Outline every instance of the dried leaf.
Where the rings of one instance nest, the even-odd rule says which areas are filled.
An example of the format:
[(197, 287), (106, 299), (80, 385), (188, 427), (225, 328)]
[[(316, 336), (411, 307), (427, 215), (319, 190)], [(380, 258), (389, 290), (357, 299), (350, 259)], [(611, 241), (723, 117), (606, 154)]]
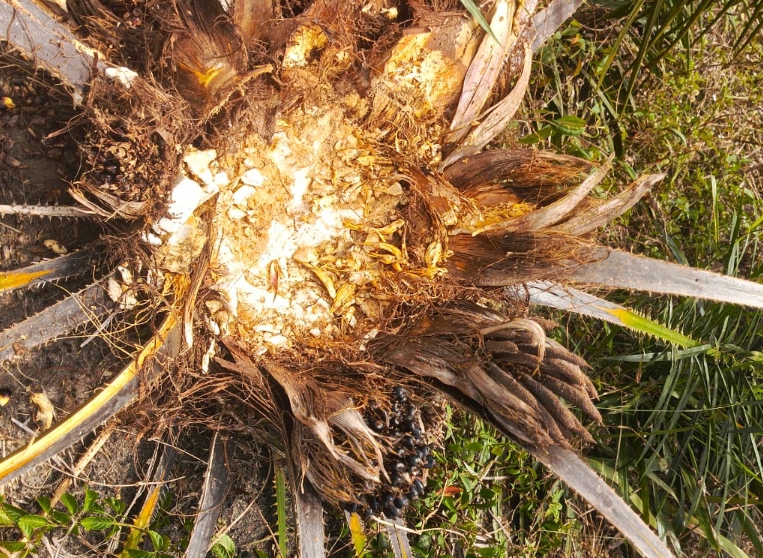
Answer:
[(36, 408), (34, 411), (34, 421), (42, 431), (48, 430), (52, 424), (55, 417), (55, 410), (47, 395), (43, 392), (31, 392), (29, 396), (30, 401)]
[(608, 287), (700, 298), (759, 308), (763, 308), (763, 285), (758, 283), (677, 264), (636, 255), (621, 251), (602, 247), (598, 249), (600, 258), (569, 270), (568, 280)]
[(491, 26), (494, 36), (486, 35), (483, 39), (475, 56), (471, 63), (464, 79), (462, 92), (456, 112), (450, 127), (450, 132), (447, 138), (447, 143), (456, 143), (467, 134), (472, 123), (476, 119), (490, 95), (504, 62), (507, 50), (511, 48), (516, 40), (516, 34), (512, 34), (515, 4), (506, 0), (499, 0), (495, 5), (494, 14), (491, 20)]
[(633, 182), (622, 192), (616, 196), (594, 207), (579, 214), (564, 222), (549, 229), (553, 231), (578, 236), (583, 235), (609, 223), (632, 207), (656, 184), (665, 178), (666, 174), (654, 174), (638, 178)]
[(583, 181), (578, 187), (561, 199), (526, 215), (506, 221), (485, 226), (480, 230), (474, 232), (475, 235), (485, 232), (496, 231), (503, 233), (511, 233), (521, 231), (538, 231), (548, 227), (560, 221), (569, 215), (574, 209), (590, 192), (596, 186), (602, 181), (611, 168), (611, 161), (607, 161), (595, 172)]
[(526, 46), (522, 72), (513, 89), (504, 99), (492, 107), (482, 123), (477, 126), (459, 145), (459, 147), (445, 158), (441, 166), (443, 169), (461, 158), (477, 153), (501, 132), (507, 125), (518, 109), (529, 85), (532, 63), (532, 53)]

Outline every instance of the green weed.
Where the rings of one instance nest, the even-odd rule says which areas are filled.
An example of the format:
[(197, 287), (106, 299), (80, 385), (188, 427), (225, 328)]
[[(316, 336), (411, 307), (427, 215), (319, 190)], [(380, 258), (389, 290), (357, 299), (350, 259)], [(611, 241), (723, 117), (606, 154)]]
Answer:
[[(86, 488), (81, 503), (73, 496), (67, 493), (61, 497), (60, 506), (53, 507), (49, 498), (40, 496), (37, 501), (41, 512), (33, 513), (0, 500), (0, 527), (5, 528), (0, 546), (22, 558), (38, 552), (44, 536), (50, 533), (81, 538), (90, 535), (98, 534), (99, 541), (105, 541), (117, 536), (121, 529), (126, 526), (121, 520), (125, 511), (125, 503), (113, 497), (103, 498), (93, 490)], [(159, 558), (165, 556), (169, 545), (169, 539), (149, 529), (148, 534), (153, 546), (153, 551), (128, 551), (128, 555), (138, 558)]]
[(490, 427), (470, 417), (453, 412), (449, 407), (443, 451), (435, 454), (437, 464), (428, 479), (426, 496), (417, 504), (416, 517), (410, 525), (422, 531), (412, 548), (422, 556), (437, 556), (458, 555), (459, 548), (466, 556), (483, 557), (496, 557), (510, 555), (543, 555), (560, 546), (570, 526), (565, 508), (566, 489), (560, 483), (551, 481), (529, 455), (501, 437)]

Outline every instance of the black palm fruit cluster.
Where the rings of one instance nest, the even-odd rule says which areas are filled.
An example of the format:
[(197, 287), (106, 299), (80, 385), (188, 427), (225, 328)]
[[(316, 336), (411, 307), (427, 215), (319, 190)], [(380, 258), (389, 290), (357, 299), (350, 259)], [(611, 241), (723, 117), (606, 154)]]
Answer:
[(391, 406), (387, 409), (383, 408), (374, 400), (370, 401), (365, 410), (364, 418), (373, 431), (386, 440), (390, 449), (384, 459), (384, 466), (389, 482), (384, 481), (376, 492), (360, 496), (359, 503), (348, 503), (344, 506), (347, 511), (357, 511), (366, 518), (383, 515), (391, 519), (400, 517), (409, 503), (419, 498), (425, 492), (426, 471), (434, 465), (434, 458), (426, 441), (424, 426), (420, 412), (410, 400), (405, 389), (398, 386), (393, 389)]

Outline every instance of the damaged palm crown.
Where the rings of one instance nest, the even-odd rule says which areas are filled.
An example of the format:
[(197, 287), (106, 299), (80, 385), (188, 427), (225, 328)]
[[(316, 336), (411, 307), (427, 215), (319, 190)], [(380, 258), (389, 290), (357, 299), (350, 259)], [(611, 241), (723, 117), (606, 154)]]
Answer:
[[(557, 349), (558, 359), (543, 358), (551, 346), (542, 327), (531, 320), (510, 320), (524, 309), (522, 303), (471, 289), (485, 269), (498, 273), (506, 284), (521, 279), (522, 261), (505, 263), (503, 227), (531, 215), (546, 191), (553, 194), (590, 166), (567, 158), (520, 162), (512, 179), (546, 173), (545, 184), (531, 190), (505, 188), (506, 176), (466, 182), (445, 171), (443, 144), (459, 140), (466, 156), (480, 140), (469, 134), (474, 114), (458, 104), (469, 66), (479, 50), (481, 30), (468, 16), (455, 13), (445, 18), (423, 12), (416, 33), (401, 35), (386, 51), (368, 50), (374, 66), (358, 71), (352, 42), (333, 22), (304, 22), (288, 28), (277, 80), (271, 63), (258, 65), (239, 48), (218, 59), (193, 55), (194, 49), (222, 49), (220, 35), (237, 36), (235, 26), (219, 14), (213, 28), (174, 36), (174, 82), (198, 113), (213, 120), (222, 107), (214, 98), (233, 99), (252, 94), (256, 108), (270, 115), (265, 123), (229, 116), (215, 148), (184, 147), (178, 174), (169, 191), (167, 209), (143, 234), (184, 310), (186, 346), (208, 335), (201, 367), (206, 371), (224, 345), (239, 359), (268, 359), (265, 369), (284, 388), (298, 422), (306, 475), (328, 500), (361, 507), (368, 513), (396, 516), (423, 488), (424, 472), (431, 462), (422, 419), (398, 415), (407, 398), (368, 398), (333, 361), (371, 359), (399, 375), (405, 371), (488, 408), (492, 418), (523, 442), (543, 445), (592, 438), (574, 415), (556, 399), (561, 396), (601, 420), (590, 400), (597, 394), (571, 355)], [(385, 6), (369, 5), (351, 16), (394, 31), (396, 13)], [(294, 370), (302, 350), (319, 358), (307, 373)], [(479, 244), (493, 228), (499, 231), (487, 240), (499, 253), (483, 252)], [(413, 305), (425, 313), (412, 321), (400, 310)], [(356, 407), (370, 403), (378, 410), (358, 413)], [(468, 156), (460, 158), (458, 170), (470, 169)], [(269, 103), (268, 95), (300, 102)], [(334, 365), (329, 386), (319, 380)], [(202, 285), (203, 305), (192, 307)], [(334, 458), (328, 462), (316, 456), (324, 450)], [(443, 297), (464, 299), (443, 305)]]
[[(258, 353), (274, 347), (289, 347), (307, 338), (334, 340), (354, 331), (365, 333), (389, 311), (389, 272), (434, 278), (444, 272), (444, 240), (432, 238), (422, 250), (415, 246), (411, 255), (404, 241), (408, 232), (400, 210), (408, 203), (408, 178), (398, 163), (409, 158), (408, 148), (427, 167), (435, 169), (441, 158), (440, 146), (415, 138), (393, 137), (401, 131), (387, 120), (386, 112), (403, 108), (414, 112), (417, 119), (456, 96), (459, 80), (427, 96), (422, 106), (390, 107), (387, 94), (379, 94), (371, 105), (354, 90), (341, 95), (314, 74), (322, 67), (308, 62), (312, 52), (326, 48), (328, 37), (317, 27), (298, 28), (285, 54), (281, 79), (289, 83), (313, 82), (316, 90), (310, 101), (278, 114), (271, 137), (266, 141), (258, 133), (238, 134), (239, 143), (227, 152), (186, 150), (182, 176), (173, 187), (168, 212), (145, 237), (157, 246), (160, 266), (175, 273), (189, 273), (207, 240), (206, 227), (194, 212), (212, 199), (214, 209), (211, 218), (214, 244), (210, 266), (210, 288), (219, 294), (218, 300), (207, 301), (209, 325), (214, 333), (234, 334)], [(421, 50), (404, 46), (396, 50), (372, 85), (375, 90), (415, 88), (432, 81), (432, 75), (421, 75)], [(462, 200), (453, 192), (447, 220), (454, 225)], [(333, 52), (334, 66), (346, 65), (346, 51)], [(402, 152), (380, 147), (392, 141)], [(426, 53), (444, 64), (441, 54)], [(464, 18), (461, 23), (470, 30), (472, 25)]]
[[(438, 339), (437, 322), (461, 323), (463, 340), (448, 340), (441, 347), (413, 346), (383, 330), (403, 327), (399, 307), (412, 304), (436, 309), (444, 293), (473, 295), (461, 280), (481, 271), (483, 263), (458, 260), (449, 248), (451, 236), (462, 235), (467, 243), (485, 227), (524, 217), (535, 208), (538, 197), (496, 192), (501, 183), (491, 179), (470, 198), (453, 186), (442, 172), (443, 143), (450, 133), (442, 117), (457, 103), (467, 68), (476, 51), (476, 25), (467, 17), (456, 15), (438, 23), (437, 31), (453, 38), (444, 43), (431, 31), (404, 36), (385, 55), (362, 93), (343, 77), (353, 66), (346, 47), (319, 24), (303, 24), (292, 31), (286, 44), (279, 79), (282, 97), (299, 96), (301, 102), (279, 108), (266, 137), (244, 120), (230, 123), (229, 140), (216, 149), (185, 148), (179, 176), (170, 191), (168, 210), (143, 236), (154, 246), (158, 265), (167, 273), (192, 277), (202, 259), (206, 294), (201, 312), (206, 332), (252, 357), (272, 358), (279, 363), (265, 366), (286, 391), (306, 437), (317, 437), (337, 462), (320, 472), (313, 443), (305, 443), (307, 475), (329, 500), (393, 518), (423, 490), (424, 472), (432, 463), (420, 418), (402, 417), (397, 407), (410, 404), (400, 396), (373, 402), (363, 417), (354, 410), (366, 395), (345, 385), (341, 396), (324, 395), (314, 380), (288, 370), (296, 350), (317, 349), (322, 358), (369, 358), (438, 382), (449, 389), (466, 390), (466, 396), (491, 409), (494, 418), (520, 439), (532, 444), (566, 443), (571, 436), (592, 440), (577, 418), (555, 399), (560, 395), (583, 405), (588, 415), (601, 420), (590, 399), (597, 394), (571, 355), (559, 350), (561, 377), (551, 389), (532, 378), (541, 363), (544, 376), (553, 365), (544, 355), (548, 343), (542, 327), (528, 319), (502, 326), (510, 318), (465, 301), (444, 307), (423, 322), (408, 324), (410, 335)], [(551, 176), (551, 190), (588, 167), (552, 163), (536, 166)], [(516, 303), (479, 297), (476, 301), (516, 313)], [(202, 366), (206, 371), (219, 346), (211, 342)], [(412, 361), (402, 355), (400, 346), (418, 356)], [(310, 386), (317, 391), (309, 402), (303, 400)], [(478, 355), (479, 338), (488, 362)], [(201, 333), (186, 334), (187, 345)], [(499, 364), (515, 369), (514, 376), (504, 371)]]

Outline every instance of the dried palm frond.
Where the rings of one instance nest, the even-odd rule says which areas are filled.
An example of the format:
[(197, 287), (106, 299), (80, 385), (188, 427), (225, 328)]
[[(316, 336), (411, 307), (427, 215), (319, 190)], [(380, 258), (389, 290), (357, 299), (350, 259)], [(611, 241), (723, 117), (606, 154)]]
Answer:
[(229, 465), (225, 442), (218, 433), (214, 433), (212, 439), (208, 462), (198, 508), (196, 520), (189, 538), (186, 556), (200, 556), (205, 554), (210, 547), (210, 543), (214, 534), (218, 517), (220, 513), (223, 500), (228, 487)]
[(31, 265), (21, 269), (0, 273), (0, 292), (8, 292), (15, 289), (30, 287), (36, 284), (55, 281), (82, 274), (91, 273), (92, 265), (97, 255), (91, 250), (83, 249), (49, 260)]
[(548, 358), (545, 347), (550, 343), (541, 325), (531, 319), (521, 318), (508, 321), (504, 315), (470, 303), (461, 302), (438, 308), (398, 334), (378, 336), (369, 346), (369, 350), (377, 359), (421, 376), (435, 380), (438, 386), (453, 388), (472, 401), (470, 405), (484, 408), (493, 422), (497, 422), (516, 439), (528, 445), (541, 447), (554, 443), (567, 447), (572, 438), (579, 437), (588, 442), (594, 441), (579, 421), (557, 397), (576, 405), (594, 420), (600, 423), (601, 417), (590, 399), (597, 396), (593, 386), (580, 369), (574, 357), (557, 345), (553, 346), (555, 359)]

